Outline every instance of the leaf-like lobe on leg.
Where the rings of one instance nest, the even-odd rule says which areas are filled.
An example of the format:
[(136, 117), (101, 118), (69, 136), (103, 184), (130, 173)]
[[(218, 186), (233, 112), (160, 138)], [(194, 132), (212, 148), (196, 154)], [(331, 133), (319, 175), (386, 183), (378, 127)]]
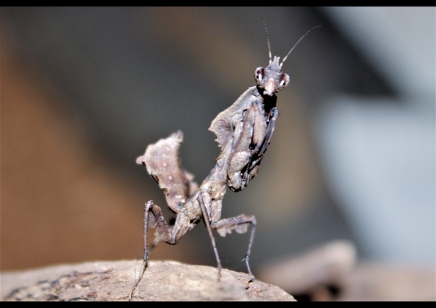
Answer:
[(230, 142), (233, 136), (234, 129), (231, 122), (232, 118), (235, 114), (242, 113), (242, 111), (247, 109), (251, 106), (252, 102), (255, 98), (253, 94), (256, 88), (257, 87), (250, 87), (229, 107), (223, 111), (219, 113), (211, 123), (209, 130), (213, 132), (217, 137), (216, 141), (217, 141), (221, 149), (223, 150), (227, 143)]
[(228, 234), (230, 234), (234, 230), (238, 233), (242, 234), (247, 232), (249, 224), (254, 222), (255, 223), (256, 221), (254, 217), (255, 216), (247, 216), (243, 214), (237, 216), (236, 217), (226, 218), (214, 223), (213, 226), (218, 232), (222, 237), (224, 237)]

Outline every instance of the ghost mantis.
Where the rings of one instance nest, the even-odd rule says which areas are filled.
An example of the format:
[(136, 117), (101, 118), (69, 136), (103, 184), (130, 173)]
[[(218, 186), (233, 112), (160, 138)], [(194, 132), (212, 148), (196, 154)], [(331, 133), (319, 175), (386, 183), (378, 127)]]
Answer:
[[(214, 229), (223, 237), (235, 230), (239, 233), (246, 233), (251, 224), (251, 233), (245, 260), (249, 275), (252, 274), (249, 261), (255, 233), (256, 217), (242, 214), (235, 217), (221, 219), (222, 203), (227, 186), (235, 192), (245, 189), (250, 181), (257, 175), (262, 160), (273, 135), (279, 112), (276, 106), (277, 100), (276, 93), (285, 88), (289, 82), (289, 76), (281, 70), (285, 60), (300, 41), (318, 25), (305, 33), (291, 49), (281, 63), (279, 57), (271, 58), (270, 42), (268, 38), (269, 66), (256, 68), (254, 75), (256, 85), (247, 89), (230, 107), (218, 114), (208, 129), (216, 135), (221, 152), (214, 167), (199, 186), (193, 180), (193, 175), (181, 168), (178, 150), (183, 138), (183, 133), (179, 131), (148, 146), (144, 154), (136, 159), (136, 164), (144, 164), (150, 176), (154, 178), (165, 195), (168, 206), (176, 215), (175, 223), (171, 227), (164, 219), (161, 208), (150, 200), (145, 204), (144, 221), (144, 245), (143, 264), (141, 275), (132, 291), (131, 297), (145, 270), (151, 248), (162, 242), (174, 245), (202, 219), (208, 231), (216, 259), (218, 271), (218, 280), (220, 279), (222, 266), (212, 231)], [(156, 228), (154, 240), (150, 248), (148, 242), (148, 231), (150, 227)]]

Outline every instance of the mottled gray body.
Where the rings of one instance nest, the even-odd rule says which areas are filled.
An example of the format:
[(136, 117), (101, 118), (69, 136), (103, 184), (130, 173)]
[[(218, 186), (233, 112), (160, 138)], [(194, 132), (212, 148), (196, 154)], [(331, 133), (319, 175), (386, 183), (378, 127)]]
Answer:
[(216, 134), (221, 151), (214, 167), (199, 187), (193, 180), (193, 176), (182, 168), (179, 160), (178, 149), (183, 139), (183, 133), (179, 131), (166, 138), (148, 146), (144, 154), (136, 159), (136, 163), (145, 165), (147, 171), (158, 183), (165, 195), (169, 208), (177, 215), (174, 226), (169, 226), (163, 217), (161, 208), (150, 200), (146, 204), (144, 218), (144, 239), (143, 272), (146, 267), (149, 253), (148, 240), (148, 227), (156, 227), (155, 237), (152, 246), (160, 242), (165, 242), (169, 244), (176, 244), (180, 238), (190, 230), (203, 218), (211, 239), (218, 266), (218, 276), (220, 280), (221, 264), (212, 230), (216, 229), (221, 236), (225, 236), (234, 230), (239, 233), (247, 233), (249, 223), (253, 225), (245, 261), (250, 274), (249, 258), (254, 237), (256, 221), (255, 217), (242, 214), (235, 217), (221, 219), (222, 202), (227, 186), (233, 191), (237, 192), (244, 189), (259, 171), (259, 167), (272, 136), (279, 113), (276, 107), (276, 93), (287, 85), (289, 81), (289, 76), (281, 71), (281, 65), (278, 57), (274, 57), (266, 68), (258, 67), (255, 71), (255, 78), (257, 85), (246, 90), (230, 107), (218, 114), (211, 124), (209, 130)]

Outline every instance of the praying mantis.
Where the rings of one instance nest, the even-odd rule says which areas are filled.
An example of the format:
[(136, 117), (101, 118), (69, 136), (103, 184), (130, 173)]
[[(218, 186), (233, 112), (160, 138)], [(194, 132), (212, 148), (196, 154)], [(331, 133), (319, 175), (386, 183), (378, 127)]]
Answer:
[[(243, 214), (234, 217), (221, 219), (222, 201), (226, 192), (226, 187), (235, 192), (245, 189), (250, 181), (257, 175), (261, 163), (274, 132), (279, 112), (276, 106), (277, 100), (276, 93), (285, 88), (289, 83), (289, 75), (282, 72), (282, 65), (291, 52), (308, 33), (319, 26), (315, 26), (305, 33), (294, 45), (281, 62), (279, 57), (271, 58), (271, 51), (268, 35), (269, 63), (266, 67), (257, 67), (254, 73), (256, 85), (247, 89), (232, 105), (217, 115), (208, 129), (216, 135), (221, 152), (213, 168), (199, 186), (193, 180), (193, 175), (181, 167), (178, 151), (184, 135), (180, 130), (167, 137), (147, 146), (145, 153), (136, 159), (137, 164), (144, 165), (149, 175), (154, 178), (165, 195), (168, 206), (176, 215), (175, 224), (170, 226), (163, 217), (161, 208), (150, 200), (145, 204), (144, 219), (144, 245), (143, 264), (141, 274), (132, 291), (131, 298), (145, 270), (150, 251), (157, 243), (164, 242), (174, 245), (203, 218), (210, 237), (218, 268), (218, 280), (220, 280), (222, 267), (212, 230), (214, 229), (223, 237), (232, 232), (246, 233), (251, 224), (251, 233), (245, 260), (248, 272), (252, 274), (249, 262), (255, 233), (256, 217)], [(148, 231), (149, 227), (156, 228), (154, 240), (150, 248), (148, 244)]]

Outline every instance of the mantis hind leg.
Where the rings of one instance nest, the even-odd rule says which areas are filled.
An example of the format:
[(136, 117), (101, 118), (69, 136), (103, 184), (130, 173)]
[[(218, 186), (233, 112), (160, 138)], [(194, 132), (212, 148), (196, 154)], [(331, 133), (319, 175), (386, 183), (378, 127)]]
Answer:
[(217, 230), (220, 235), (224, 237), (226, 234), (230, 234), (233, 230), (241, 234), (248, 232), (248, 225), (251, 224), (252, 228), (248, 247), (246, 257), (242, 260), (246, 262), (247, 269), (249, 274), (252, 275), (252, 272), (249, 264), (249, 260), (251, 253), (252, 247), (254, 240), (255, 231), (256, 223), (256, 218), (253, 216), (249, 216), (242, 214), (235, 217), (228, 218), (219, 220), (218, 222), (212, 222), (211, 227)]
[(211, 240), (217, 263), (218, 273), (218, 281), (220, 281), (221, 276), (221, 272), (222, 266), (220, 258), (218, 252), (214, 236), (213, 237), (212, 229), (209, 217), (210, 217), (208, 213), (202, 197), (200, 193), (198, 196), (198, 200), (200, 205), (203, 216), (203, 218)]
[[(143, 262), (141, 270), (140, 275), (133, 288), (130, 295), (129, 301), (132, 301), (133, 294), (137, 287), (147, 267), (147, 263), (149, 255), (152, 249), (160, 242), (171, 242), (171, 229), (166, 222), (163, 217), (161, 208), (154, 204), (152, 199), (145, 204), (144, 217), (144, 245)], [(150, 248), (148, 245), (148, 227), (155, 227), (156, 229), (155, 238)]]

